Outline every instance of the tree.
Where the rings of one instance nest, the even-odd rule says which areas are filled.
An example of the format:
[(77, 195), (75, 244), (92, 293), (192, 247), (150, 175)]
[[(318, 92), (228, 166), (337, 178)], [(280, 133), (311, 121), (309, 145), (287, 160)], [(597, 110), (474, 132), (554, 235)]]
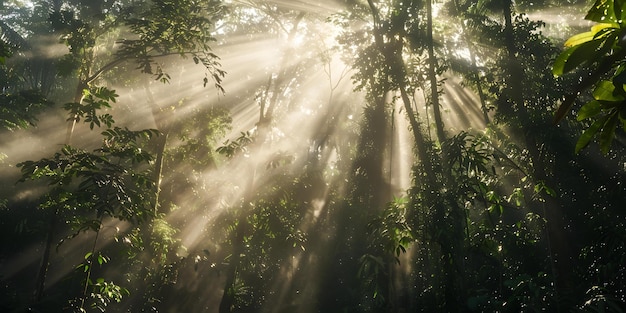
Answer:
[[(171, 0), (165, 0), (147, 4), (142, 3), (120, 7), (108, 4), (112, 7), (104, 8), (99, 4), (82, 11), (94, 13), (81, 19), (75, 11), (64, 9), (60, 6), (55, 7), (50, 17), (53, 28), (63, 34), (62, 39), (71, 51), (63, 59), (60, 69), (65, 75), (75, 71), (78, 78), (77, 87), (71, 104), (66, 105), (71, 115), (66, 142), (70, 144), (77, 116), (81, 111), (83, 89), (88, 88), (102, 75), (128, 61), (134, 61), (141, 72), (153, 75), (156, 79), (167, 83), (169, 76), (156, 59), (171, 55), (191, 56), (196, 64), (201, 63), (207, 70), (207, 75), (204, 80), (205, 86), (211, 78), (218, 89), (226, 71), (219, 69), (218, 57), (210, 50), (209, 43), (215, 40), (211, 35), (211, 30), (214, 24), (212, 18), (220, 15), (223, 9), (219, 1)], [(100, 36), (121, 26), (127, 27), (129, 31), (126, 35), (131, 39), (119, 38), (117, 49), (112, 52), (109, 60), (96, 60), (95, 47)]]
[[(208, 70), (204, 80), (205, 86), (210, 79), (214, 81), (217, 88), (222, 89), (220, 84), (225, 72), (219, 68), (218, 57), (210, 51), (209, 43), (214, 40), (211, 34), (214, 17), (219, 16), (223, 9), (218, 1), (202, 1), (174, 0), (149, 3), (117, 4), (88, 2), (79, 10), (75, 3), (55, 1), (43, 5), (49, 5), (51, 26), (55, 32), (59, 33), (63, 42), (67, 45), (69, 52), (58, 61), (58, 69), (61, 74), (75, 76), (77, 80), (75, 92), (72, 101), (64, 105), (70, 116), (66, 140), (66, 145), (70, 144), (76, 123), (82, 119), (89, 124), (90, 129), (104, 125), (110, 128), (114, 121), (109, 113), (100, 114), (101, 109), (108, 108), (117, 95), (113, 91), (95, 86), (102, 75), (119, 67), (127, 61), (134, 61), (142, 72), (154, 75), (156, 79), (165, 82), (169, 81), (169, 76), (155, 59), (172, 55), (191, 56), (196, 64), (201, 63)], [(43, 293), (56, 217), (53, 212), (49, 229), (48, 240), (45, 246), (42, 263), (36, 283), (35, 300), (40, 300)], [(123, 27), (128, 30), (124, 35), (129, 37), (119, 39), (107, 59), (96, 53), (99, 41), (108, 38), (104, 36)]]
[(17, 33), (4, 22), (0, 20), (0, 91), (0, 102), (4, 103), (0, 111), (0, 126), (5, 129), (12, 130), (34, 125), (37, 119), (37, 114), (45, 108), (51, 106), (52, 102), (47, 99), (40, 90), (32, 89), (23, 90), (18, 87), (25, 78), (16, 73), (15, 67), (7, 63), (14, 54), (24, 48), (27, 44), (24, 38)]

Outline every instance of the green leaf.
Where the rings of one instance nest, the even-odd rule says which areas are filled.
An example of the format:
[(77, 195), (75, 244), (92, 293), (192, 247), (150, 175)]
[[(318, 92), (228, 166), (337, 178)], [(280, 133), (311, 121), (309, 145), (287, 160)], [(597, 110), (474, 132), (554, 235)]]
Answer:
[(515, 206), (519, 207), (522, 206), (522, 201), (524, 196), (522, 192), (521, 188), (517, 187), (519, 188), (514, 188), (513, 192), (508, 198), (508, 202), (515, 202)]
[(90, 257), (91, 257), (93, 253), (92, 252), (88, 252), (84, 257), (85, 261), (86, 260)]
[(618, 1), (613, 1), (614, 9), (614, 14), (616, 18), (616, 20), (621, 21), (622, 21), (625, 19), (626, 15), (624, 11), (624, 1), (622, 0), (616, 0)]
[(593, 40), (596, 34), (592, 31), (588, 31), (571, 36), (564, 44), (565, 47), (571, 47), (576, 46), (589, 41)]
[(602, 101), (613, 102), (626, 100), (626, 96), (624, 94), (623, 90), (616, 90), (615, 86), (612, 81), (606, 81), (604, 80), (599, 82), (593, 92), (593, 96), (595, 100)]
[(534, 192), (537, 194), (541, 194), (541, 192), (545, 192), (548, 195), (554, 197), (556, 197), (556, 192), (551, 188), (546, 185), (545, 181), (539, 181), (534, 187)]
[(603, 39), (598, 39), (590, 41), (569, 48), (560, 54), (554, 62), (552, 71), (554, 76), (560, 76), (571, 71), (582, 64), (587, 63), (592, 63), (598, 60), (599, 48), (604, 41)]
[(600, 113), (602, 108), (602, 106), (600, 102), (596, 100), (592, 100), (584, 105), (578, 112), (577, 120), (580, 121), (594, 116)]
[(488, 211), (492, 213), (498, 213), (501, 215), (502, 215), (504, 211), (504, 207), (500, 204), (493, 204), (489, 206)]
[(585, 19), (599, 23), (614, 22), (616, 21), (616, 17), (614, 7), (614, 0), (597, 0), (594, 4), (589, 10), (585, 18)]
[(626, 64), (622, 64), (617, 68), (616, 73), (612, 79), (614, 85), (617, 86), (621, 85), (622, 89), (626, 88)]
[(603, 127), (600, 137), (600, 147), (603, 154), (607, 154), (610, 149), (611, 144), (615, 136), (615, 129), (617, 126), (618, 120), (618, 116), (617, 111), (613, 111), (609, 116), (609, 118)]
[(588, 145), (591, 140), (606, 121), (608, 117), (608, 116), (601, 117), (603, 118), (597, 120), (586, 130), (583, 133), (579, 138), (576, 144), (575, 149), (575, 153), (577, 153)]
[(577, 46), (564, 50), (559, 56), (558, 56), (553, 65), (552, 72), (554, 76), (560, 76), (564, 74), (565, 73), (564, 69), (567, 61), (570, 56), (578, 47)]

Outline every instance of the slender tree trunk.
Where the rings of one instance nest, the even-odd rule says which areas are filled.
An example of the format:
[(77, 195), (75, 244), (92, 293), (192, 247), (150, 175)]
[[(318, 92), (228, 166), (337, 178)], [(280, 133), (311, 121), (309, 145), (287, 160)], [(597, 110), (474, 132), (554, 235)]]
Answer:
[(488, 125), (490, 122), (489, 114), (488, 113), (488, 109), (486, 105), (486, 98), (483, 91), (482, 84), (479, 73), (476, 63), (476, 57), (472, 48), (470, 47), (468, 48), (471, 60), (471, 65), (473, 74), (472, 74), (477, 90), (479, 97), (481, 108), (483, 115), (484, 122)]
[(103, 218), (101, 216), (99, 222), (100, 225), (96, 233), (92, 246), (91, 252), (91, 256), (86, 260), (85, 260), (88, 264), (88, 268), (83, 289), (82, 296), (81, 294), (80, 311), (82, 312), (86, 311), (84, 308), (85, 302), (87, 298), (89, 285), (90, 285), (91, 277), (93, 270), (94, 263), (93, 261), (96, 257), (95, 253), (96, 251), (97, 243), (102, 227), (102, 222)]
[(153, 178), (155, 185), (154, 195), (155, 195), (153, 210), (155, 214), (159, 212), (160, 205), (159, 201), (162, 184), (162, 174), (164, 163), (164, 157), (170, 130), (169, 122), (167, 120), (167, 116), (161, 111), (160, 107), (155, 100), (151, 91), (149, 88), (147, 83), (145, 83), (144, 87), (153, 118), (157, 129), (161, 134), (155, 139), (156, 147), (156, 158)]
[[(76, 124), (78, 120), (78, 116), (75, 115), (70, 117), (67, 127), (65, 145), (69, 145), (71, 144)], [(82, 103), (84, 97), (83, 90), (89, 87), (87, 83), (81, 80), (78, 84), (76, 88), (75, 93), (72, 99), (73, 103)]]
[(430, 89), (431, 103), (433, 107), (433, 115), (435, 122), (436, 131), (439, 142), (443, 143), (446, 139), (440, 107), (438, 88), (438, 83), (436, 75), (437, 60), (434, 54), (433, 26), (432, 5), (432, 0), (426, 0), (427, 18), (427, 27), (428, 63), (428, 79), (430, 82)]
[[(235, 297), (233, 288), (235, 284), (238, 269), (240, 262), (241, 256), (244, 252), (244, 238), (246, 230), (249, 226), (246, 218), (239, 218), (233, 240), (233, 251), (231, 255), (225, 275), (226, 275), (225, 285), (219, 307), (219, 313), (229, 313), (235, 301)], [(243, 206), (250, 210), (249, 205), (243, 203)]]
[[(450, 230), (442, 233), (439, 228), (434, 236), (441, 248), (446, 273), (445, 294), (445, 305), (448, 312), (460, 311), (465, 302), (463, 253), (464, 238), (463, 233), (463, 222), (464, 216), (462, 209), (454, 199), (440, 199), (433, 202), (435, 220), (429, 223), (439, 223)], [(428, 0), (426, 4), (427, 8), (427, 32), (428, 54), (429, 59), (428, 78), (430, 82), (430, 94), (434, 115), (437, 137), (441, 144), (447, 140), (440, 109), (436, 70), (437, 61), (434, 54), (434, 46), (432, 24), (432, 0)], [(429, 157), (425, 152), (421, 152), (419, 156), (426, 171), (433, 170), (432, 175), (426, 175), (425, 186), (433, 190), (441, 190), (443, 186), (449, 186), (455, 182), (450, 171), (443, 167), (438, 169), (442, 172), (442, 181), (438, 181), (434, 174), (436, 171)], [(413, 115), (409, 97), (404, 86), (404, 78), (399, 78), (395, 81), (400, 82), (400, 90), (407, 114)], [(399, 69), (394, 73), (405, 73), (404, 62), (397, 56), (393, 62)], [(424, 145), (424, 140), (419, 131), (413, 130), (417, 145)], [(441, 162), (446, 163), (446, 151), (442, 146)], [(418, 127), (418, 123), (410, 118), (412, 128)], [(401, 49), (395, 54), (400, 55)]]
[[(40, 265), (35, 283), (34, 299), (38, 303), (43, 297), (48, 270), (50, 263), (54, 234), (56, 230), (56, 225), (58, 218), (59, 210), (55, 209), (49, 222), (44, 249), (42, 256)], [(68, 123), (65, 142), (65, 145), (70, 145), (71, 143), (75, 127), (78, 117), (76, 116), (72, 116)], [(77, 85), (73, 99), (74, 103), (81, 103), (83, 99), (83, 90), (88, 85), (81, 80)]]
[(160, 212), (160, 195), (162, 184), (162, 173), (164, 164), (164, 160), (165, 150), (167, 146), (167, 142), (169, 135), (169, 130), (161, 130), (160, 136), (156, 138), (156, 155), (154, 177), (153, 177), (155, 184), (155, 189), (154, 191), (155, 195), (153, 211), (155, 214)]
[[(521, 79), (524, 77), (524, 71), (516, 56), (517, 52), (512, 21), (512, 0), (503, 0), (503, 12), (505, 23), (504, 33), (505, 37), (505, 46), (507, 50), (509, 69), (506, 81), (511, 103), (499, 108), (510, 118), (516, 115), (519, 119), (519, 123), (514, 132), (520, 136), (529, 152), (532, 163), (532, 175), (536, 182), (543, 182), (554, 187), (553, 180), (545, 172), (545, 163), (542, 158), (536, 140), (532, 133), (529, 114), (525, 106)], [(547, 220), (547, 238), (549, 249), (548, 253), (551, 260), (555, 278), (555, 289), (559, 298), (567, 294), (572, 286), (571, 275), (572, 252), (565, 234), (566, 228), (565, 222), (561, 212), (561, 203), (556, 199), (549, 196), (545, 199), (547, 208), (537, 212)], [(557, 301), (557, 311), (561, 311)]]
[(48, 229), (46, 237), (46, 241), (42, 258), (38, 272), (36, 278), (34, 294), (34, 302), (40, 302), (43, 296), (45, 287), (45, 282), (49, 265), (49, 261), (51, 252), (51, 248), (53, 244), (53, 238), (56, 230), (56, 226), (58, 218), (58, 208), (51, 215), (48, 224)]

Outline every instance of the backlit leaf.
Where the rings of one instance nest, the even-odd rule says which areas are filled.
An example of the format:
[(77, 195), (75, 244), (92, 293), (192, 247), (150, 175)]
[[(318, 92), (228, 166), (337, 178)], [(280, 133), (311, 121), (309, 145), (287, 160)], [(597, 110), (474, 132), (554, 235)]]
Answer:
[(596, 86), (593, 92), (593, 96), (595, 100), (612, 102), (625, 100), (626, 98), (623, 91), (616, 90), (615, 85), (610, 81), (600, 81)]
[(584, 105), (578, 112), (577, 120), (580, 121), (596, 115), (600, 113), (601, 111), (601, 104), (600, 102), (596, 100), (592, 100)]
[(565, 47), (571, 47), (593, 40), (594, 38), (595, 33), (593, 31), (589, 31), (589, 32), (580, 33), (573, 36), (568, 39), (564, 44)]
[(607, 154), (610, 149), (611, 144), (615, 136), (615, 129), (617, 125), (618, 121), (618, 114), (614, 111), (610, 116), (606, 123), (604, 125), (600, 137), (600, 147), (603, 154)]
[(597, 120), (586, 130), (583, 133), (579, 138), (576, 144), (575, 148), (575, 152), (577, 153), (581, 150), (588, 145), (591, 140), (606, 121), (607, 120), (607, 116)]
[(594, 4), (589, 10), (584, 19), (592, 21), (600, 23), (613, 22), (617, 21), (616, 20), (615, 13), (613, 3), (614, 5), (614, 0), (597, 0)]
[(571, 71), (582, 64), (595, 62), (602, 53), (603, 55), (603, 49), (600, 49), (605, 40), (603, 39), (595, 39), (595, 40), (584, 42), (578, 45), (573, 46), (560, 54), (554, 62), (552, 71), (555, 76), (560, 76)]

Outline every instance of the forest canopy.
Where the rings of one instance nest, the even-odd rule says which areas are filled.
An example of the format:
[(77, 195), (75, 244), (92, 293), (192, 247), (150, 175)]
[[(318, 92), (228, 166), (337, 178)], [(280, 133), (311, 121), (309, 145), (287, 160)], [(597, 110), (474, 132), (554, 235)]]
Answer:
[(626, 312), (626, 135), (626, 0), (554, 0), (532, 1), (490, 0), (323, 0), (319, 1), (255, 0), (5, 0), (0, 3), (0, 233), (0, 312)]

